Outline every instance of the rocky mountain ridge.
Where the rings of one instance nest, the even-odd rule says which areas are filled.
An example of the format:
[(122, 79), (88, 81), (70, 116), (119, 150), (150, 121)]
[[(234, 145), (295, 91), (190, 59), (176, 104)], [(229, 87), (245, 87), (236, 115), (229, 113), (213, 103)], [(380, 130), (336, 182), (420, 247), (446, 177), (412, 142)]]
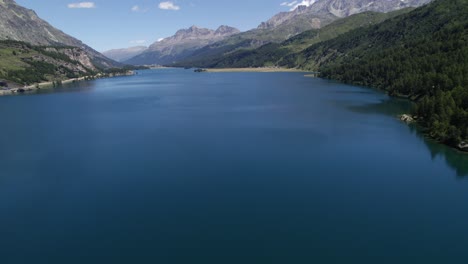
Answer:
[(93, 63), (90, 56), (80, 48), (76, 47), (38, 46), (34, 46), (28, 43), (10, 40), (0, 40), (0, 79), (7, 80), (17, 85), (30, 84), (48, 81), (62, 81), (68, 79), (94, 75), (100, 72)]
[(226, 26), (221, 26), (217, 29), (213, 30), (205, 28), (200, 28), (194, 25), (189, 28), (178, 30), (175, 35), (164, 39), (160, 41), (156, 42), (150, 46), (150, 49), (156, 49), (164, 44), (178, 44), (182, 41), (187, 41), (194, 40), (201, 41), (199, 40), (215, 41), (221, 38), (239, 33), (241, 32), (237, 29), (232, 27)]
[(114, 61), (109, 59), (95, 50), (85, 44), (79, 40), (57, 29), (39, 17), (34, 11), (18, 5), (14, 0), (0, 0), (0, 40), (10, 40), (21, 41), (35, 45), (54, 46), (67, 46), (78, 47), (88, 54), (96, 67), (103, 68), (108, 68), (115, 67), (120, 65)]
[(368, 11), (385, 13), (409, 7), (418, 7), (433, 1), (431, 0), (386, 0), (382, 1), (376, 0), (318, 0), (307, 6), (300, 6), (293, 10), (288, 12), (282, 12), (274, 16), (267, 21), (260, 24), (258, 28), (261, 29), (272, 29), (287, 24), (299, 26), (300, 23), (312, 26), (308, 29), (319, 28), (325, 25), (331, 20), (347, 17), (352, 15)]
[(269, 43), (280, 43), (303, 32), (313, 29), (320, 29), (342, 18), (348, 17), (352, 15), (369, 11), (385, 13), (409, 7), (416, 7), (430, 2), (432, 0), (387, 0), (383, 1), (371, 0), (318, 0), (316, 1), (310, 1), (310, 6), (299, 6), (292, 11), (279, 13), (267, 21), (260, 24), (257, 28), (244, 32), (230, 35), (218, 41), (202, 45), (203, 41), (197, 45), (190, 46), (190, 52), (184, 52), (184, 45), (176, 46), (180, 36), (186, 39), (190, 39), (191, 30), (197, 32), (201, 35), (208, 34), (208, 32), (194, 28), (187, 30), (178, 31), (173, 38), (166, 39), (159, 43), (155, 43), (152, 47), (153, 51), (146, 54), (142, 54), (133, 59), (128, 60), (127, 63), (134, 64), (142, 64), (142, 62), (156, 61), (159, 58), (172, 52), (174, 48), (184, 56), (179, 56), (175, 59), (159, 60), (159, 64), (174, 64), (192, 62), (223, 56), (239, 50), (249, 49), (253, 49)]
[(189, 28), (179, 30), (172, 36), (156, 42), (149, 46), (148, 50), (125, 62), (132, 64), (166, 64), (175, 62), (190, 55), (192, 51), (224, 39), (230, 36), (240, 33), (238, 29), (224, 25), (215, 30), (193, 26)]
[(412, 11), (415, 8), (406, 8), (399, 10), (386, 13), (372, 12), (370, 11), (357, 14), (337, 20), (330, 24), (319, 29), (312, 29), (299, 34), (281, 43), (270, 43), (255, 49), (242, 49), (229, 53), (212, 57), (208, 56), (200, 56), (198, 60), (180, 63), (178, 66), (186, 67), (217, 68), (226, 68), (269, 67), (295, 67), (295, 65), (288, 65), (291, 61), (291, 56), (309, 47), (314, 44), (330, 40), (350, 31), (359, 29), (363, 30), (369, 26), (378, 24), (386, 20)]

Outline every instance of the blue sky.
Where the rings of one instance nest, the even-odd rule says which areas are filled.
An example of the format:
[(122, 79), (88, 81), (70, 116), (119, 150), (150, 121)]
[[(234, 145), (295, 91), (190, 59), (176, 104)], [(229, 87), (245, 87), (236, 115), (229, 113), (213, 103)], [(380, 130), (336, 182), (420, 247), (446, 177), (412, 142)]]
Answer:
[(251, 29), (280, 11), (287, 11), (291, 8), (284, 4), (285, 0), (188, 0), (83, 0), (49, 0), (45, 1), (33, 0), (16, 0), (17, 3), (28, 8), (35, 10), (39, 16), (63, 31), (81, 40), (99, 51), (141, 45), (149, 45), (159, 39), (173, 35), (179, 29), (195, 25), (214, 29), (221, 25), (227, 25), (236, 27), (243, 31)]

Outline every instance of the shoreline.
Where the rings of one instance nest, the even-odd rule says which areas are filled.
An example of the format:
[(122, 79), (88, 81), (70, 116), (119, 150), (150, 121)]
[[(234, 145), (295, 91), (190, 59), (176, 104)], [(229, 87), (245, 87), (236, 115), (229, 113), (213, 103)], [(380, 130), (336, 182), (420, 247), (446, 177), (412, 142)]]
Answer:
[[(418, 97), (408, 95), (396, 94), (390, 94), (388, 90), (382, 88), (378, 88), (350, 82), (344, 82), (340, 80), (336, 79), (331, 79), (320, 77), (319, 78), (335, 81), (340, 83), (349, 85), (362, 87), (364, 88), (382, 92), (392, 99), (399, 99), (408, 101), (414, 103), (418, 100)], [(455, 146), (441, 141), (429, 135), (429, 133), (421, 132), (423, 136), (427, 139), (449, 148), (456, 152), (464, 155), (468, 155), (468, 140), (463, 140), (465, 141), (460, 142)], [(419, 122), (418, 118), (414, 118), (411, 114), (405, 113), (400, 114), (395, 116), (398, 120), (407, 124), (408, 125), (413, 124), (417, 126), (420, 131), (426, 130), (427, 128)], [(412, 118), (410, 120), (403, 118), (404, 116)], [(304, 77), (313, 77), (307, 75)]]
[[(202, 69), (206, 72), (218, 73), (229, 72), (257, 72), (261, 73), (278, 72), (298, 72), (307, 73), (303, 77), (310, 78), (314, 78), (318, 77), (319, 73), (317, 72), (302, 70), (298, 69), (278, 68), (261, 67), (259, 68), (210, 68)], [(425, 136), (432, 140), (434, 140), (440, 144), (448, 147), (461, 154), (468, 155), (468, 141), (463, 141), (455, 146), (439, 141), (433, 138), (426, 134)], [(408, 114), (403, 114), (398, 116), (399, 120), (408, 124), (414, 123), (423, 130), (425, 128), (418, 121)], [(410, 96), (395, 95), (391, 95), (384, 89), (377, 89), (373, 87), (365, 86), (367, 88), (379, 90), (385, 93), (390, 97), (395, 98), (399, 98), (413, 102), (416, 100)], [(356, 84), (349, 84), (352, 85), (358, 85)]]
[(110, 78), (124, 76), (131, 76), (135, 75), (135, 71), (128, 71), (125, 73), (118, 73), (104, 74), (100, 73), (96, 75), (92, 76), (85, 76), (81, 77), (62, 80), (50, 81), (37, 83), (22, 87), (6, 89), (7, 90), (0, 90), (0, 96), (5, 96), (19, 94), (23, 94), (27, 92), (33, 92), (42, 89), (52, 89), (58, 87), (62, 85), (67, 84), (84, 81), (100, 79), (105, 78)]
[(306, 73), (310, 71), (307, 71), (298, 69), (282, 68), (277, 68), (261, 67), (259, 68), (209, 68), (205, 69), (207, 73), (208, 72), (218, 73), (219, 72), (259, 72), (263, 73), (276, 72), (301, 72)]
[(430, 140), (438, 144), (443, 145), (447, 147), (456, 151), (461, 154), (468, 155), (468, 143), (467, 141), (463, 141), (457, 144), (458, 145), (453, 145), (440, 141), (435, 138), (434, 138), (424, 131), (426, 128), (420, 123), (418, 118), (415, 116), (410, 115), (412, 114), (402, 114), (397, 116), (400, 121), (408, 125), (408, 126), (413, 125), (419, 130), (418, 133), (420, 133), (428, 140)]
[[(135, 75), (135, 71), (128, 71), (124, 73), (99, 74), (92, 76), (86, 76), (64, 80), (50, 81), (38, 83), (18, 88), (12, 88), (4, 90), (0, 90), (0, 96), (4, 96), (22, 94), (29, 92), (33, 92), (42, 89), (52, 89), (60, 86), (64, 84), (68, 84), (83, 81), (94, 80), (104, 78), (110, 78), (124, 76), (131, 76)], [(213, 73), (238, 73), (242, 72), (271, 73), (287, 72), (308, 73), (303, 77), (317, 77), (318, 73), (305, 70), (285, 68), (277, 68), (262, 67), (258, 68), (211, 68), (203, 69), (204, 72)], [(429, 139), (434, 140), (439, 144), (444, 145), (462, 154), (468, 154), (468, 141), (464, 141), (455, 146), (439, 141), (427, 135), (424, 135)], [(414, 124), (423, 129), (425, 128), (415, 119), (409, 114), (398, 115), (398, 119), (407, 124)], [(414, 102), (413, 98), (405, 96), (391, 95), (384, 89), (377, 89), (373, 87), (365, 86), (364, 87), (376, 90), (379, 90), (385, 93), (390, 97), (394, 98), (398, 98)], [(160, 67), (155, 69), (166, 69), (171, 67)], [(349, 84), (353, 86), (357, 84)]]

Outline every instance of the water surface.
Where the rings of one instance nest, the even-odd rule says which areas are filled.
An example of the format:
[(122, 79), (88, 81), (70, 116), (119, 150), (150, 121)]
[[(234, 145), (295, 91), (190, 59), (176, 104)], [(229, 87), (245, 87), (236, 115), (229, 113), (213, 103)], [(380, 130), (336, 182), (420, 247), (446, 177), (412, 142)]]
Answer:
[(149, 70), (135, 76), (84, 82), (33, 95), (0, 97), (0, 263), (279, 263), (465, 263), (468, 258), (468, 209), (467, 156), (427, 140), (413, 129), (394, 118), (398, 113), (407, 111), (408, 103), (391, 99), (376, 91), (313, 78), (304, 78), (302, 73), (196, 73), (186, 70)]

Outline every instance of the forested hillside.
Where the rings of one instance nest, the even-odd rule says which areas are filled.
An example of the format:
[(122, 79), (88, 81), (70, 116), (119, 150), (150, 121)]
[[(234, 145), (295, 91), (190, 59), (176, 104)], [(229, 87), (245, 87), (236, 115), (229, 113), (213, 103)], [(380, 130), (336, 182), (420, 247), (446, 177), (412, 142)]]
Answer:
[(364, 30), (356, 30), (319, 44), (314, 45), (297, 55), (287, 65), (313, 70), (320, 70), (322, 77), (339, 80), (348, 83), (369, 86), (387, 90), (390, 94), (408, 96), (418, 101), (415, 112), (424, 126), (428, 128), (432, 137), (454, 146), (468, 137), (468, 0), (438, 0), (429, 5)]
[(72, 47), (60, 47), (34, 46), (24, 42), (5, 40), (0, 42), (0, 79), (11, 81), (21, 85), (26, 84), (31, 84), (46, 81), (50, 81), (61, 80), (95, 74), (99, 71), (94, 67), (86, 53), (78, 48)]
[(219, 57), (206, 56), (204, 60), (188, 63), (200, 67), (251, 67), (278, 66), (316, 71), (320, 72), (321, 77), (338, 80), (348, 83), (373, 87), (388, 91), (392, 95), (408, 97), (417, 102), (415, 113), (422, 125), (427, 128), (431, 136), (445, 143), (455, 146), (468, 139), (468, 0), (437, 0), (430, 4), (411, 11), (405, 10), (390, 14), (363, 13), (340, 20), (322, 29), (307, 31), (280, 44), (268, 44), (258, 49), (239, 51)]
[(194, 58), (178, 64), (178, 66), (211, 67), (223, 68), (224, 67), (264, 67), (275, 66), (281, 64), (285, 64), (284, 59), (287, 59), (294, 54), (304, 50), (314, 44), (329, 40), (354, 29), (368, 27), (380, 23), (385, 20), (408, 12), (415, 8), (408, 8), (388, 13), (366, 12), (357, 14), (336, 21), (320, 29), (314, 29), (304, 32), (281, 43), (270, 43), (256, 49), (242, 49), (235, 52), (212, 56), (208, 53), (203, 54), (204, 56), (200, 58)]
[(93, 64), (93, 58), (88, 55), (89, 53), (80, 48), (65, 46), (36, 46), (25, 42), (9, 40), (0, 40), (0, 81), (7, 81), (10, 87), (17, 86), (30, 85), (36, 83), (53, 81), (59, 82), (68, 79), (98, 75), (105, 76), (109, 74), (123, 74), (135, 67), (110, 68), (106, 69), (98, 68)]

